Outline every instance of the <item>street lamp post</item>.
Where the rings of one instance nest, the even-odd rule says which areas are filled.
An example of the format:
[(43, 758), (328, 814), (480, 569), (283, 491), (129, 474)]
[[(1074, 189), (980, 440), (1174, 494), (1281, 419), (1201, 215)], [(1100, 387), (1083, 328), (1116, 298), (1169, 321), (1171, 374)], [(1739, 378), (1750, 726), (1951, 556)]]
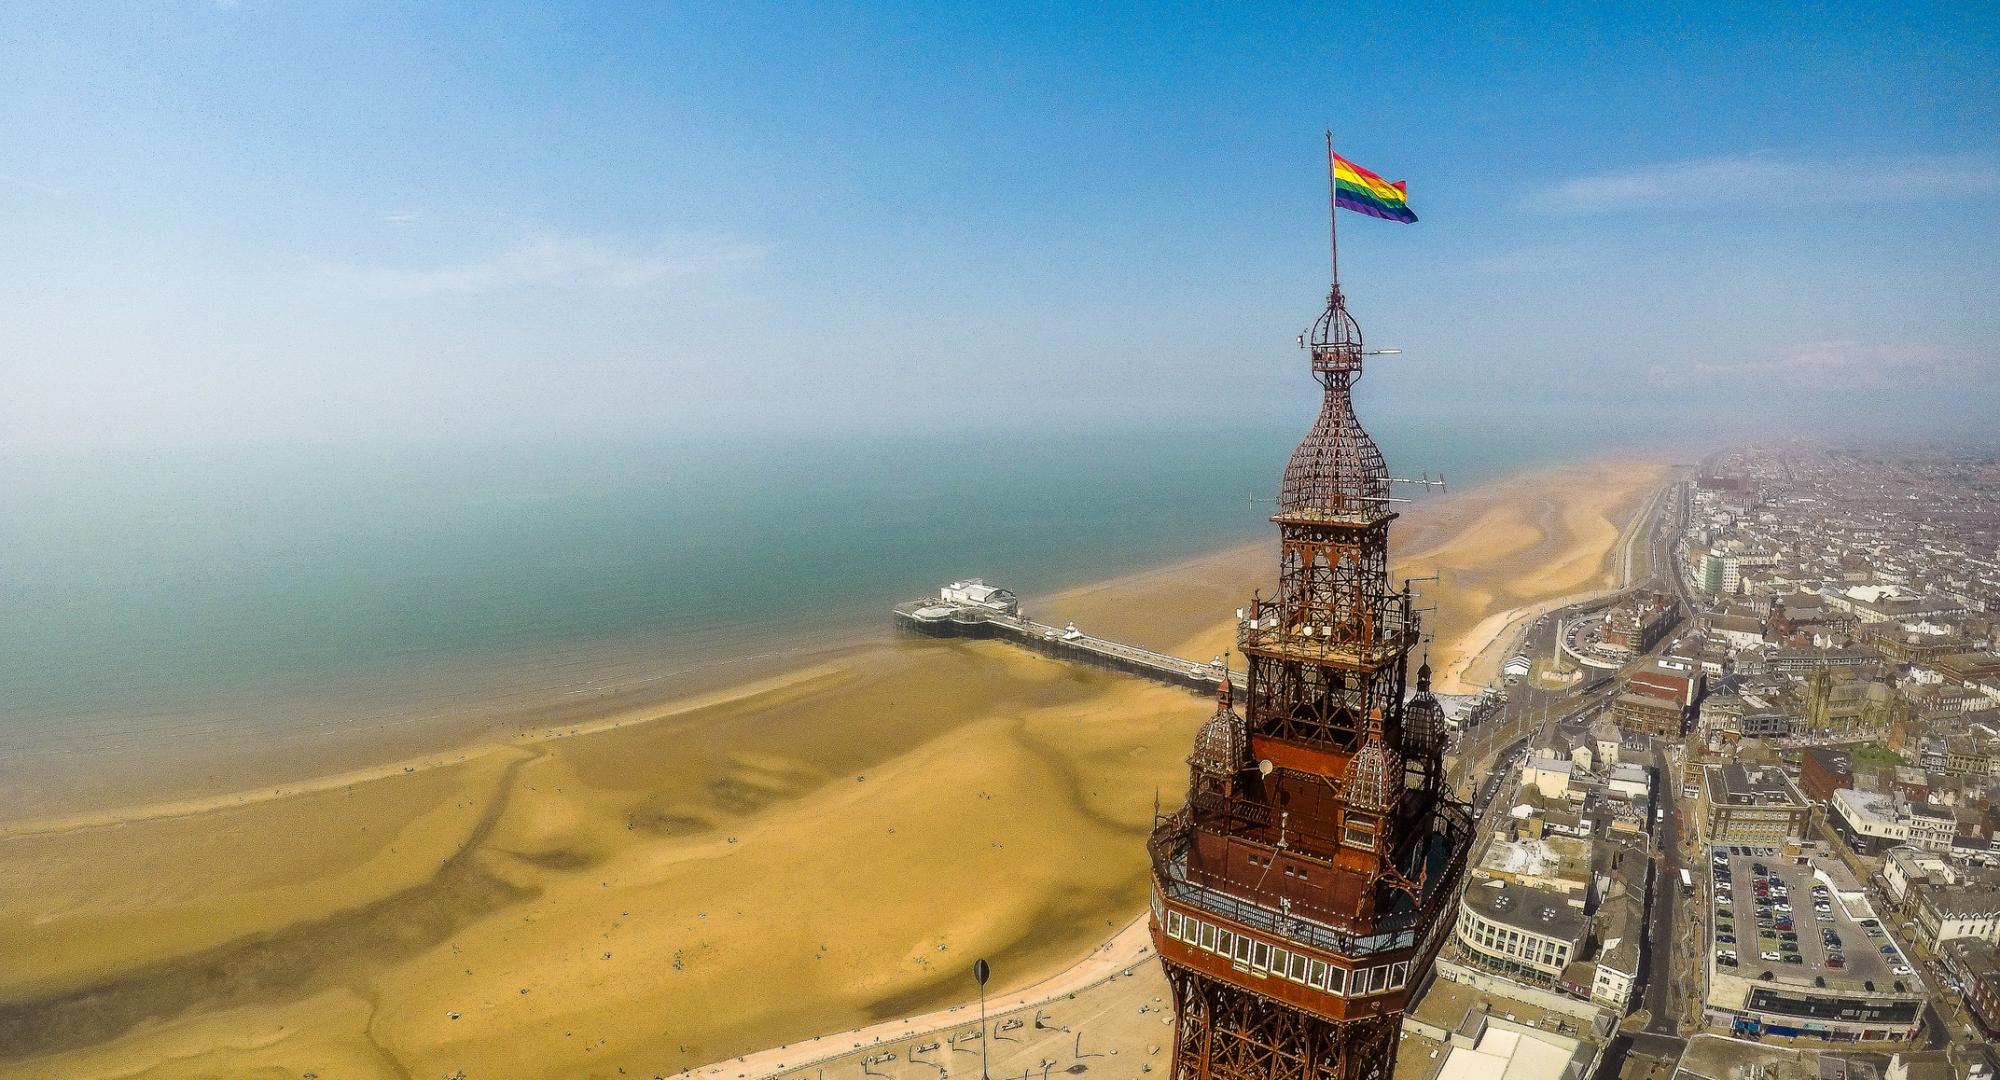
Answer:
[(980, 1017), (981, 1029), (982, 1080), (990, 1080), (988, 1069), (988, 1046), (989, 1042), (984, 1005), (984, 987), (990, 975), (990, 969), (986, 961), (982, 958), (976, 959), (972, 967), (972, 973), (979, 990)]

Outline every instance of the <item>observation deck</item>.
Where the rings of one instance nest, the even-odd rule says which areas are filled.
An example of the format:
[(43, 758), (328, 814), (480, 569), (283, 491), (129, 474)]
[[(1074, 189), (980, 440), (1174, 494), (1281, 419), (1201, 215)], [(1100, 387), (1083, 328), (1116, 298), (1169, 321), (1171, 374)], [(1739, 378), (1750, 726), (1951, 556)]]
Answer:
[(1472, 834), (1470, 815), (1456, 803), (1441, 804), (1424, 860), (1425, 887), (1420, 898), (1401, 911), (1378, 913), (1361, 922), (1249, 883), (1203, 884), (1189, 878), (1189, 851), (1196, 828), (1188, 807), (1160, 819), (1148, 843), (1154, 888), (1154, 935), (1157, 951), (1173, 962), (1254, 988), (1265, 995), (1336, 1022), (1399, 1010), (1451, 927)]

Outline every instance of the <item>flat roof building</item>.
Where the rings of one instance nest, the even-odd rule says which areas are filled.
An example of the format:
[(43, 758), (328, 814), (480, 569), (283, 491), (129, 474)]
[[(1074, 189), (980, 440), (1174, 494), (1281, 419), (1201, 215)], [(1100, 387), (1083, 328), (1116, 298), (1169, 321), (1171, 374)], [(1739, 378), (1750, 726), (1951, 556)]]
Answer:
[(1704, 766), (1698, 801), (1704, 841), (1711, 844), (1774, 845), (1805, 836), (1810, 825), (1811, 805), (1800, 790), (1780, 768), (1732, 764)]
[(1615, 1017), (1598, 1009), (1568, 1007), (1556, 1012), (1530, 1001), (1442, 978), (1432, 981), (1421, 998), (1403, 1017), (1404, 1050), (1398, 1056), (1396, 1077), (1417, 1080), (1585, 1080), (1594, 1075), (1614, 1032)]
[(1828, 803), (1828, 823), (1836, 834), (1858, 855), (1873, 856), (1909, 842), (1909, 824), (1900, 818), (1893, 801), (1884, 795), (1845, 788), (1834, 791)]
[(1474, 963), (1532, 985), (1552, 987), (1567, 966), (1582, 955), (1590, 924), (1581, 907), (1572, 906), (1568, 895), (1492, 879), (1470, 883), (1465, 889), (1455, 933), (1461, 953)]

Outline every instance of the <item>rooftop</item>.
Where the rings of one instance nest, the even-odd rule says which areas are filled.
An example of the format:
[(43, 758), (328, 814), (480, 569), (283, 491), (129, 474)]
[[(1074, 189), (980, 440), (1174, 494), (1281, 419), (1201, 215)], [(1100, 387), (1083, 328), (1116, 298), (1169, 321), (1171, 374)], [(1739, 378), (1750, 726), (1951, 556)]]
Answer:
[(1777, 805), (1806, 806), (1806, 800), (1780, 768), (1765, 766), (1749, 766), (1734, 763), (1718, 766), (1705, 766), (1711, 802), (1736, 806)]
[(1588, 925), (1588, 919), (1580, 908), (1572, 907), (1564, 894), (1496, 880), (1469, 883), (1465, 891), (1463, 901), (1466, 907), (1488, 920), (1555, 939), (1570, 941), (1582, 940)]

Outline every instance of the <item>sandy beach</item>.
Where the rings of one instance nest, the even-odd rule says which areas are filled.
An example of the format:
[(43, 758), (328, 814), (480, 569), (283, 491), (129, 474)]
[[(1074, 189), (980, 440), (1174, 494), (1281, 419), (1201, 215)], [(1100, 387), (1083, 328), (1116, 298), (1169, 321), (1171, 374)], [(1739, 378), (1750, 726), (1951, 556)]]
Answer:
[[(1147, 894), (1143, 844), (1156, 804), (1180, 801), (1188, 741), (1208, 707), (1188, 693), (1039, 657), (1000, 643), (882, 639), (831, 646), (778, 673), (673, 702), (638, 702), (476, 745), (245, 791), (17, 818), (0, 830), (0, 1077), (94, 1078), (291, 1077), (600, 1077), (664, 1075), (779, 1045), (959, 1005), (971, 959), (984, 955), (997, 973), (989, 994), (1015, 995), (1066, 970), (1132, 923)], [(1522, 476), (1414, 504), (1392, 535), (1396, 575), (1427, 576), (1431, 657), (1453, 689), (1489, 678), (1510, 623), (1545, 605), (1615, 584), (1622, 530), (1665, 476), (1656, 460), (1601, 460)], [(1230, 647), (1233, 609), (1274, 577), (1274, 539), (1054, 595), (1023, 597), (1033, 616), (1203, 660)]]

